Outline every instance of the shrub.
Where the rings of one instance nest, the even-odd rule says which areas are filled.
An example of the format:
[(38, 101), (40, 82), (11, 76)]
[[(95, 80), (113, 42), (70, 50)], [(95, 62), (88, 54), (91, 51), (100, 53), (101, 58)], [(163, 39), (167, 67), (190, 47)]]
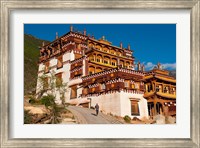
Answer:
[(31, 95), (29, 97), (29, 103), (31, 104), (35, 104), (37, 101), (35, 97)]
[(54, 98), (54, 96), (50, 95), (46, 96), (43, 96), (41, 99), (41, 103), (45, 105), (46, 107), (55, 105)]
[(29, 111), (25, 111), (24, 109), (24, 124), (32, 124), (33, 121), (31, 120), (33, 120), (32, 117), (28, 112)]
[(65, 111), (65, 108), (61, 106), (56, 106), (55, 109), (56, 112), (61, 112)]
[(126, 116), (125, 115), (123, 119), (125, 120), (125, 122), (130, 123), (131, 122), (131, 118), (127, 115)]
[(29, 102), (30, 104), (34, 104), (38, 105), (41, 104), (40, 100), (37, 99), (33, 96), (29, 96)]
[(29, 103), (31, 104), (35, 104), (36, 101), (34, 100), (36, 99), (30, 98)]

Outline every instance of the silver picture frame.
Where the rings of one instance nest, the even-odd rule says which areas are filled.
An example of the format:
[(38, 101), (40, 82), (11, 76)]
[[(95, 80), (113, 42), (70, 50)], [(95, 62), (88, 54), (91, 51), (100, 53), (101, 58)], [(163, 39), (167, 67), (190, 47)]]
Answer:
[[(78, 1), (54, 0), (55, 1), (34, 0), (30, 1), (16, 0), (0, 0), (1, 18), (0, 24), (1, 30), (1, 35), (0, 39), (1, 43), (0, 56), (0, 95), (1, 103), (0, 101), (1, 140), (1, 147), (196, 147), (194, 148), (200, 147), (200, 87), (200, 78), (199, 80), (200, 72), (200, 4), (200, 0), (175, 0), (177, 1), (170, 0), (148, 1), (144, 0), (132, 1), (131, 0), (105, 1), (82, 0)], [(191, 16), (191, 42), (191, 48), (190, 52), (191, 54), (190, 87), (191, 95), (190, 97), (191, 101), (190, 118), (191, 116), (190, 126), (191, 138), (185, 139), (163, 139), (159, 138), (153, 139), (94, 139), (27, 139), (14, 139), (10, 138), (9, 133), (11, 129), (9, 129), (9, 105), (10, 87), (12, 82), (9, 81), (9, 76), (11, 75), (9, 67), (10, 67), (10, 54), (11, 50), (9, 48), (9, 19), (11, 11), (20, 9), (87, 9), (142, 9), (140, 10), (149, 9), (153, 10), (158, 9), (189, 9)]]

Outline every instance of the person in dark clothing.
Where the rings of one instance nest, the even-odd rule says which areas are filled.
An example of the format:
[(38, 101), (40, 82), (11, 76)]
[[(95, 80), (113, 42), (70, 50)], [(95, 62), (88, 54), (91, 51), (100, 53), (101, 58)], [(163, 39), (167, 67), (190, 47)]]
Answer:
[(96, 115), (97, 116), (99, 111), (99, 107), (98, 103), (95, 105)]

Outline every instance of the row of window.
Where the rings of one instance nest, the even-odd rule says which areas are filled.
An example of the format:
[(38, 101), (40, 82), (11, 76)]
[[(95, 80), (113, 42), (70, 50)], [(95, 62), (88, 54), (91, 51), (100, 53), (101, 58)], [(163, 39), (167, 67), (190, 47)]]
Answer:
[[(109, 64), (109, 61), (107, 60), (103, 60), (104, 65), (105, 64)], [(113, 62), (112, 60), (111, 65), (116, 66), (116, 62)], [(98, 59), (97, 57), (96, 62), (101, 62), (101, 59)], [(91, 59), (91, 61), (94, 61), (94, 59)]]
[[(132, 66), (129, 65), (128, 64), (123, 66), (124, 65), (120, 63), (121, 67), (128, 68)], [(115, 62), (111, 62), (112, 67), (113, 66), (117, 66), (117, 63)], [(105, 60), (102, 62), (105, 64), (109, 64), (109, 61)], [(101, 60), (100, 59), (96, 59), (96, 63), (97, 62), (101, 63)], [(93, 59), (90, 61), (95, 61)]]
[(117, 52), (113, 50), (106, 49), (99, 46), (94, 47), (96, 46), (93, 45), (90, 45), (90, 47), (95, 48), (101, 51), (113, 54), (113, 55), (117, 55), (121, 56), (123, 54), (121, 52)]
[[(139, 89), (139, 84), (135, 83), (136, 84), (131, 84), (131, 86), (128, 82), (124, 82), (124, 87), (127, 88), (131, 87), (131, 89)], [(100, 84), (99, 86), (100, 90), (105, 90), (106, 89), (106, 85), (104, 84)], [(88, 92), (88, 88), (85, 88), (84, 91), (85, 94), (89, 93)], [(114, 87), (115, 85), (116, 84), (112, 84), (111, 87)], [(93, 91), (95, 91), (95, 88), (93, 88)]]
[[(175, 94), (175, 90), (176, 92), (175, 88), (173, 88), (170, 90), (171, 89), (167, 86), (163, 88), (165, 89), (162, 89), (162, 86), (158, 85), (160, 86), (156, 86), (155, 91), (157, 92), (161, 92), (166, 93)], [(152, 85), (146, 85), (146, 91), (149, 92), (153, 90)], [(155, 86), (155, 85), (154, 84), (154, 86)]]

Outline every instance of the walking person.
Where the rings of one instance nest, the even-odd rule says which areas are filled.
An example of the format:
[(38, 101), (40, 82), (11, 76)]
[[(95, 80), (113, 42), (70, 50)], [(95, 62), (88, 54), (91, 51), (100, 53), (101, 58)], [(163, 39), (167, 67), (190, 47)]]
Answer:
[(96, 116), (97, 116), (99, 111), (99, 107), (98, 103), (96, 103), (95, 108), (96, 112)]

